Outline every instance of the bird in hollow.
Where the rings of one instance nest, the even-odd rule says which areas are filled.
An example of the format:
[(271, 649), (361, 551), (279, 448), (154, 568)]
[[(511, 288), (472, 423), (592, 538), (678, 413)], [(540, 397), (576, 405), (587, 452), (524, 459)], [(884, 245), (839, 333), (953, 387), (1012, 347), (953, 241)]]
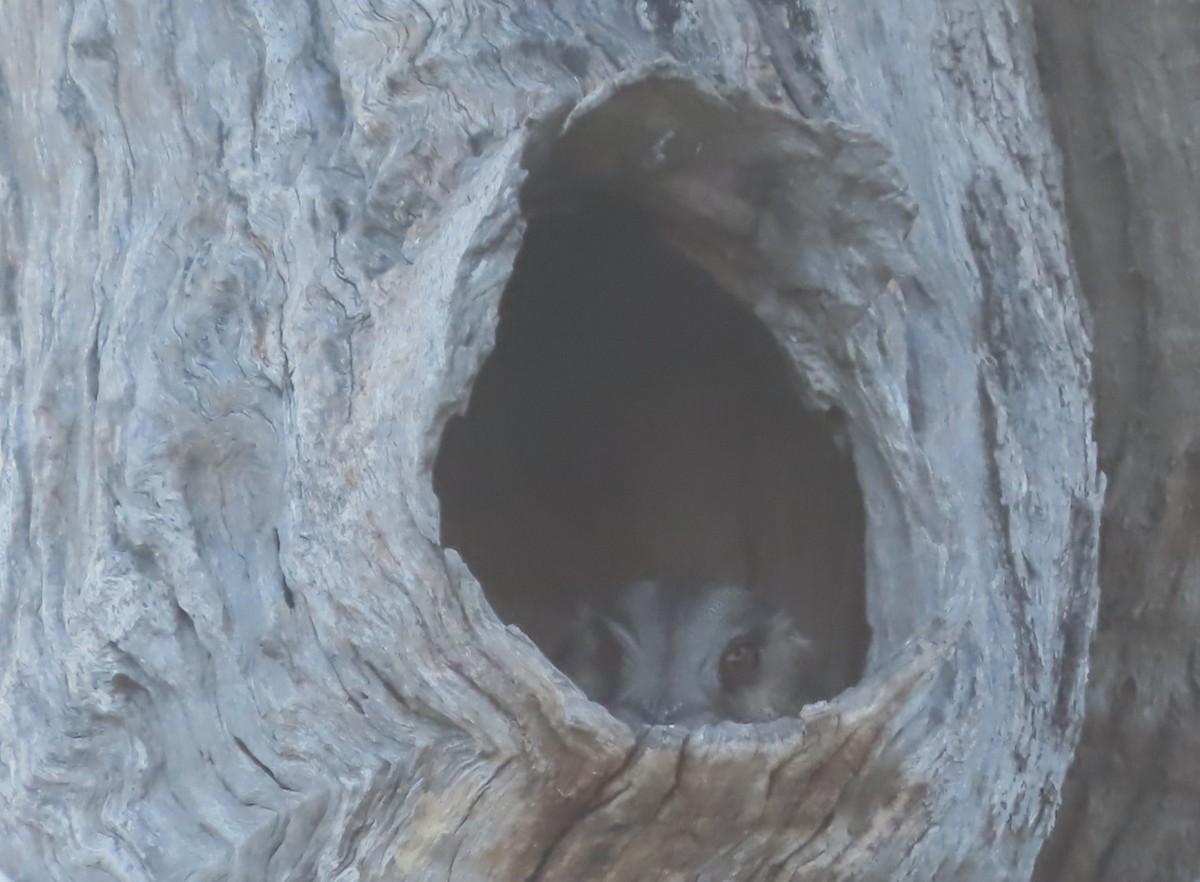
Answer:
[(828, 697), (818, 647), (799, 630), (788, 612), (753, 591), (734, 585), (689, 586), (645, 579), (628, 585), (603, 606), (581, 606), (551, 659), (590, 697), (631, 726), (658, 724), (698, 725), (723, 720), (759, 722), (797, 713), (803, 705)]

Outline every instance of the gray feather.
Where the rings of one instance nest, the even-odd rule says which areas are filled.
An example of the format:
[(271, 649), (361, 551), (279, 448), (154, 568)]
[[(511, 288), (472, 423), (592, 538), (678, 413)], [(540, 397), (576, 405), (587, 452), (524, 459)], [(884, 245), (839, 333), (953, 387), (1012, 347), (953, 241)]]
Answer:
[[(556, 663), (591, 699), (605, 705), (614, 715), (633, 726), (658, 723), (696, 725), (727, 719), (753, 723), (797, 713), (803, 705), (827, 696), (820, 655), (814, 642), (801, 633), (788, 613), (758, 595), (741, 587), (714, 585), (683, 587), (648, 579), (626, 587), (604, 608), (583, 608), (569, 627)], [(722, 658), (735, 646), (749, 647), (756, 661), (750, 673), (734, 683), (722, 678)]]

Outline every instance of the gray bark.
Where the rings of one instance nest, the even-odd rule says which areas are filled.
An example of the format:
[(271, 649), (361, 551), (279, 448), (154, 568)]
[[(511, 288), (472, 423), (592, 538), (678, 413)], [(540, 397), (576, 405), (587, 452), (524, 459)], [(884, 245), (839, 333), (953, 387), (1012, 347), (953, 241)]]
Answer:
[[(1031, 876), (1079, 736), (1095, 608), (1101, 479), (1092, 438), (1091, 355), (1073, 277), (1055, 153), (1034, 64), (1032, 13), (1021, 1), (922, 0), (891, 6), (789, 2), (388, 4), (51, 6), (20, 1), (0, 5), (0, 408), (0, 869), (15, 879), (1023, 879)], [(575, 209), (596, 188), (622, 196), (771, 329), (812, 406), (843, 412), (866, 511), (866, 605), (872, 640), (863, 682), (793, 720), (632, 734), (560, 676), (521, 632), (498, 621), (470, 569), (442, 543), (432, 473), (444, 427), (467, 406), (530, 215)]]
[(1087, 721), (1056, 831), (1039, 864), (1039, 880), (1191, 882), (1200, 877), (1200, 620), (1198, 429), (1200, 358), (1200, 300), (1195, 292), (1200, 273), (1200, 171), (1196, 156), (1200, 131), (1200, 20), (1194, 3), (1165, 2), (1149, 8), (1109, 2), (1079, 6), (1037, 3), (1040, 50), (1054, 126), (1064, 153), (1070, 226), (1080, 276), (1093, 316), (1096, 344), (1097, 442), (1111, 491), (1105, 508), (1101, 611), (1087, 698)]

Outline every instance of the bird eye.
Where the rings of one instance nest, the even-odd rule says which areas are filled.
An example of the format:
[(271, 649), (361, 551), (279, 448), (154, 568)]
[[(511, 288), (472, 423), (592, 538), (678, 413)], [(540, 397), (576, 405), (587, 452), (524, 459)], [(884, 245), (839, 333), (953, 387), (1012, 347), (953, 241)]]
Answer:
[(605, 704), (615, 695), (620, 683), (625, 653), (616, 624), (611, 620), (598, 617), (593, 624), (594, 630), (587, 650), (589, 654), (588, 665), (593, 677), (590, 687), (583, 690), (594, 700)]
[(597, 662), (603, 671), (610, 677), (615, 677), (620, 669), (623, 653), (619, 642), (610, 627), (606, 625), (600, 629), (599, 640), (596, 650)]
[(760, 664), (760, 651), (757, 645), (744, 639), (730, 643), (721, 658), (719, 666), (719, 673), (722, 685), (727, 690), (736, 690), (748, 685), (756, 678)]

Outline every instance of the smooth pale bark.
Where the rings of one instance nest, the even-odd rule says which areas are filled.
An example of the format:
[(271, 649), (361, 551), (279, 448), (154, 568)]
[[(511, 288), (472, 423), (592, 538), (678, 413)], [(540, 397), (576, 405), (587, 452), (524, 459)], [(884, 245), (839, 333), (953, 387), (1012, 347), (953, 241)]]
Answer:
[[(16, 879), (1027, 879), (1052, 824), (1079, 731), (1094, 611), (1101, 482), (1092, 437), (1090, 353), (1069, 259), (1056, 155), (1041, 104), (1029, 10), (1021, 3), (918, 0), (900, 5), (737, 2), (346, 4), (47, 5), (15, 0), (0, 7), (0, 542), (0, 867)], [(490, 342), (527, 213), (571, 211), (596, 187), (625, 197), (772, 330), (814, 405), (844, 412), (867, 514), (867, 608), (874, 639), (863, 684), (791, 721), (633, 735), (556, 673), (528, 640), (496, 619), (468, 568), (441, 544), (432, 469), (445, 423), (464, 408)]]

